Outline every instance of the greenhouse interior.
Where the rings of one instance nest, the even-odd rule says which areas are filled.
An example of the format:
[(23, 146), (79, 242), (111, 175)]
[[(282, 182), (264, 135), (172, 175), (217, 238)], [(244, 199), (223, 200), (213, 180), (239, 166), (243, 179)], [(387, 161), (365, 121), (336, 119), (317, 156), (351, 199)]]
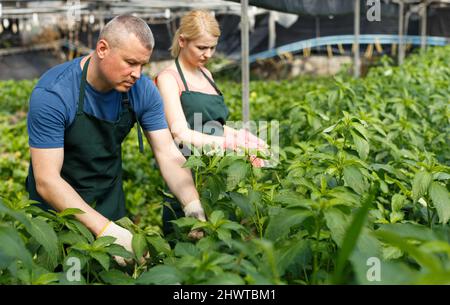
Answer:
[[(164, 294), (163, 299), (192, 300), (206, 292), (202, 303), (213, 302), (210, 285), (234, 285), (240, 299), (283, 301), (282, 286), (328, 285), (450, 285), (450, 0), (108, 0), (69, 0), (65, 1), (1, 0), (0, 7), (0, 285), (170, 285), (156, 293)], [(177, 285), (187, 289), (184, 296)]]

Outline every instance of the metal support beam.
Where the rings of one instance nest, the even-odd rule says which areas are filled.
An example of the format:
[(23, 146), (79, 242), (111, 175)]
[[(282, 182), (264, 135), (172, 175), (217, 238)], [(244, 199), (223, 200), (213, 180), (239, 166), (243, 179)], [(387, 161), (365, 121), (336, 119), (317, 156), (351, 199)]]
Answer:
[(359, 39), (360, 31), (360, 0), (354, 0), (354, 53), (354, 77), (357, 78), (360, 76), (360, 64), (361, 66), (360, 59)]
[(399, 3), (399, 48), (398, 59), (398, 63), (400, 66), (403, 62), (405, 55), (405, 46), (403, 37), (404, 33), (404, 2), (403, 0), (399, 0), (398, 5)]
[(249, 32), (248, 9), (248, 0), (241, 0), (241, 58), (242, 92), (242, 110), (243, 122), (246, 128), (249, 121), (250, 112), (249, 107)]
[(276, 27), (275, 14), (277, 14), (273, 11), (270, 11), (269, 13), (268, 30), (269, 38), (268, 45), (268, 49), (270, 50), (274, 48), (275, 48), (276, 40)]
[(425, 3), (422, 3), (421, 12), (421, 48), (423, 51), (426, 47), (427, 26), (427, 9), (428, 1), (425, 1)]

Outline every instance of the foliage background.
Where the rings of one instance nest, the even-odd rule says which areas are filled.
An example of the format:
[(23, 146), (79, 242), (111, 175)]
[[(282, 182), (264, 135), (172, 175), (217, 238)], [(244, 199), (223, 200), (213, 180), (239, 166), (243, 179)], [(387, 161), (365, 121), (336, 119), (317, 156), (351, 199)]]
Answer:
[[(208, 223), (199, 223), (189, 218), (180, 218), (175, 222), (178, 230), (169, 236), (160, 234), (163, 183), (147, 145), (145, 155), (139, 155), (135, 128), (123, 144), (124, 184), (129, 215), (119, 223), (134, 232), (133, 247), (138, 256), (148, 251), (151, 255), (143, 265), (135, 263), (125, 268), (117, 266), (110, 255), (132, 256), (109, 238), (94, 239), (91, 233), (74, 218), (76, 209), (57, 214), (44, 212), (30, 205), (23, 183), (27, 173), (29, 158), (26, 118), (28, 98), (36, 81), (0, 82), (0, 284), (77, 284), (82, 283), (137, 284), (312, 284), (450, 284), (450, 205), (449, 192), (450, 70), (449, 47), (440, 47), (410, 56), (400, 68), (395, 65), (385, 57), (362, 79), (353, 79), (344, 74), (331, 78), (304, 77), (277, 82), (257, 81), (251, 83), (251, 112), (253, 120), (280, 121), (280, 162), (276, 168), (253, 169), (246, 157), (193, 156), (186, 163), (198, 176), (196, 183), (208, 216)], [(231, 120), (240, 120), (240, 85), (230, 81), (219, 81), (232, 115)], [(82, 278), (74, 282), (67, 281), (71, 258), (79, 258)], [(203, 228), (207, 237), (197, 242), (186, 239), (187, 232), (193, 228)], [(379, 262), (381, 277), (371, 273), (372, 261)]]

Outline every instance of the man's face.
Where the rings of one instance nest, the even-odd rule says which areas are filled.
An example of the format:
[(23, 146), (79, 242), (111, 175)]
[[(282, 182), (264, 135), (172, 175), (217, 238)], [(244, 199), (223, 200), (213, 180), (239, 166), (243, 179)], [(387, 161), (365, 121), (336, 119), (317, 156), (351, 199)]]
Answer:
[(204, 66), (213, 55), (215, 52), (216, 47), (218, 42), (218, 38), (211, 35), (211, 34), (204, 32), (198, 39), (187, 41), (182, 38), (180, 42), (181, 51), (185, 57), (192, 65), (197, 66)]
[(143, 66), (148, 63), (152, 52), (144, 47), (138, 39), (131, 33), (124, 44), (113, 47), (110, 46), (101, 62), (101, 71), (107, 83), (114, 89), (120, 92), (127, 92), (141, 76)]

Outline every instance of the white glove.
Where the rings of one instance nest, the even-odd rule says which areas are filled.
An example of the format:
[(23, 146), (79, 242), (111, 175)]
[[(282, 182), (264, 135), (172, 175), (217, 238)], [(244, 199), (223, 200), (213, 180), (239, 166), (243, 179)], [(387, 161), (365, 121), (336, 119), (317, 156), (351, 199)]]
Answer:
[(186, 217), (193, 217), (201, 221), (206, 221), (206, 219), (204, 211), (202, 206), (200, 200), (194, 200), (189, 203), (183, 207), (183, 211), (184, 211)]
[[(123, 246), (128, 252), (134, 253), (132, 249), (132, 240), (133, 236), (131, 232), (124, 228), (116, 224), (111, 220), (103, 229), (97, 237), (108, 236), (115, 237), (116, 239), (113, 243)], [(126, 266), (128, 260), (126, 260), (122, 257), (118, 256), (113, 256), (116, 262), (121, 266)]]
[[(200, 200), (194, 200), (183, 207), (183, 211), (184, 211), (186, 217), (193, 217), (201, 221), (206, 221), (206, 219), (204, 211), (201, 204)], [(200, 239), (204, 237), (204, 232), (200, 229), (196, 229), (191, 231), (188, 235), (189, 238), (196, 239), (196, 240)]]

